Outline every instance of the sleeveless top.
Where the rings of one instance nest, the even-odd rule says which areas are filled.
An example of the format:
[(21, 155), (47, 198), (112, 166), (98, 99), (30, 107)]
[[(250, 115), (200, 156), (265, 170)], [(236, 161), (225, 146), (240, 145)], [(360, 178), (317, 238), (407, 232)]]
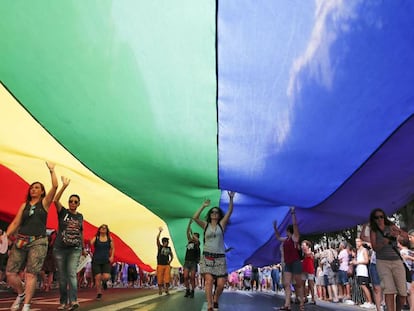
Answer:
[[(380, 250), (376, 251), (376, 259), (383, 260), (401, 260), (397, 253), (395, 251), (392, 246), (392, 244), (385, 244)], [(385, 238), (383, 236), (380, 231), (376, 231), (376, 240), (377, 244), (382, 244)], [(390, 226), (385, 226), (385, 230)]]
[(161, 245), (161, 246), (158, 247), (157, 260), (157, 264), (160, 265), (167, 265), (169, 264), (170, 256), (171, 252), (172, 252), (170, 247), (165, 247)]
[(213, 229), (210, 223), (207, 223), (205, 230), (204, 237), (204, 247), (203, 251), (206, 252), (218, 254), (225, 254), (225, 250), (224, 241), (223, 231), (220, 225), (218, 223), (216, 226), (214, 230)]
[(22, 222), (18, 233), (25, 235), (34, 236), (42, 236), (46, 237), (46, 228), (47, 216), (48, 214), (44, 208), (41, 200), (33, 206), (30, 205), (30, 203), (26, 203), (26, 205), (23, 211), (22, 218)]
[[(356, 267), (356, 275), (359, 276), (368, 277), (368, 269), (367, 264), (358, 264)], [(364, 253), (366, 250), (364, 249), (362, 249), (357, 251), (357, 260), (358, 262), (362, 262), (364, 259)]]
[(185, 261), (196, 262), (198, 263), (200, 259), (200, 244), (193, 241), (189, 241), (186, 248)]
[(94, 248), (95, 248), (93, 255), (93, 262), (97, 264), (104, 264), (109, 263), (109, 254), (111, 245), (111, 241), (109, 237), (108, 240), (104, 242), (100, 241), (99, 237), (100, 236), (96, 237)]
[(300, 260), (298, 249), (296, 248), (295, 243), (291, 237), (288, 237), (283, 243), (283, 247), (284, 261), (286, 264), (290, 264), (298, 260)]

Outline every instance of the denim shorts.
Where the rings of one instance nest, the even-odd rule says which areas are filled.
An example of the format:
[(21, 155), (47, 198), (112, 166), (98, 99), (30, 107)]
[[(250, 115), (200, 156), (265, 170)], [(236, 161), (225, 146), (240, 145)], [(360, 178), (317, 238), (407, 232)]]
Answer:
[(368, 266), (370, 278), (372, 285), (376, 286), (380, 286), (381, 283), (379, 275), (377, 269), (376, 264), (370, 263), (369, 268)]
[(348, 275), (347, 271), (339, 270), (337, 274), (337, 283), (342, 285), (346, 285), (349, 284)]

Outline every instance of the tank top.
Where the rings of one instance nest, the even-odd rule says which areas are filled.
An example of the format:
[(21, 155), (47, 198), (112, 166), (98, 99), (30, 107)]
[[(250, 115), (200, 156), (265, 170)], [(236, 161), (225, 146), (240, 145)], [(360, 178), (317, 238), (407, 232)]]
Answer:
[[(368, 269), (366, 264), (358, 264), (356, 267), (356, 275), (359, 276), (368, 277)], [(364, 259), (364, 257), (365, 249), (361, 249), (357, 251), (357, 260), (358, 262), (362, 262)]]
[[(376, 252), (376, 259), (383, 260), (401, 260), (397, 253), (396, 253), (391, 244), (385, 244), (381, 249)], [(383, 236), (380, 231), (376, 231), (376, 243), (379, 244), (384, 243), (385, 238)], [(388, 226), (384, 227), (387, 229)]]
[(190, 241), (187, 245), (186, 249), (185, 260), (186, 261), (195, 262), (199, 262), (200, 258), (200, 250), (199, 243), (193, 242), (195, 241)]
[(295, 243), (291, 237), (288, 237), (283, 243), (283, 247), (284, 261), (286, 264), (290, 264), (298, 260), (300, 260), (298, 249), (296, 248)]
[(104, 264), (109, 263), (109, 258), (110, 246), (111, 241), (108, 237), (108, 240), (104, 242), (100, 241), (99, 236), (97, 236), (95, 242), (95, 246), (94, 244), (95, 250), (93, 256), (93, 262), (99, 264)]
[(33, 206), (30, 205), (30, 203), (26, 203), (26, 205), (23, 211), (22, 218), (22, 222), (19, 231), (20, 234), (28, 235), (33, 236), (42, 236), (46, 237), (46, 231), (47, 213), (43, 206), (42, 201), (39, 201)]
[(218, 223), (216, 226), (213, 231), (213, 229), (210, 223), (207, 223), (204, 235), (204, 247), (203, 251), (206, 252), (214, 253), (219, 254), (225, 254), (225, 250), (224, 241), (223, 231), (220, 225)]
[(161, 246), (158, 247), (157, 260), (157, 264), (160, 265), (168, 265), (169, 263), (171, 251), (171, 248), (169, 247), (165, 247), (161, 245)]

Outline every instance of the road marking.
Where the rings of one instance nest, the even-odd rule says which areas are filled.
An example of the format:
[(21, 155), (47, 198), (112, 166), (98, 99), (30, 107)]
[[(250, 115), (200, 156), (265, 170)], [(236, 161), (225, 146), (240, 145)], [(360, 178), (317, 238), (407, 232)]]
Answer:
[(129, 307), (138, 304), (154, 299), (160, 297), (158, 293), (156, 294), (150, 295), (130, 300), (118, 303), (111, 304), (111, 305), (99, 308), (93, 309), (90, 311), (110, 311), (117, 310)]

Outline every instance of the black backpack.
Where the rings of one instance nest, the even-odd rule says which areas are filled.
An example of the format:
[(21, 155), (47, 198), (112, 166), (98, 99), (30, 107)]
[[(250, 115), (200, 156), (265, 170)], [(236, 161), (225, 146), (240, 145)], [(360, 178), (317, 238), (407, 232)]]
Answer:
[(339, 271), (340, 263), (339, 259), (336, 256), (330, 264), (331, 268), (333, 272), (337, 272)]

